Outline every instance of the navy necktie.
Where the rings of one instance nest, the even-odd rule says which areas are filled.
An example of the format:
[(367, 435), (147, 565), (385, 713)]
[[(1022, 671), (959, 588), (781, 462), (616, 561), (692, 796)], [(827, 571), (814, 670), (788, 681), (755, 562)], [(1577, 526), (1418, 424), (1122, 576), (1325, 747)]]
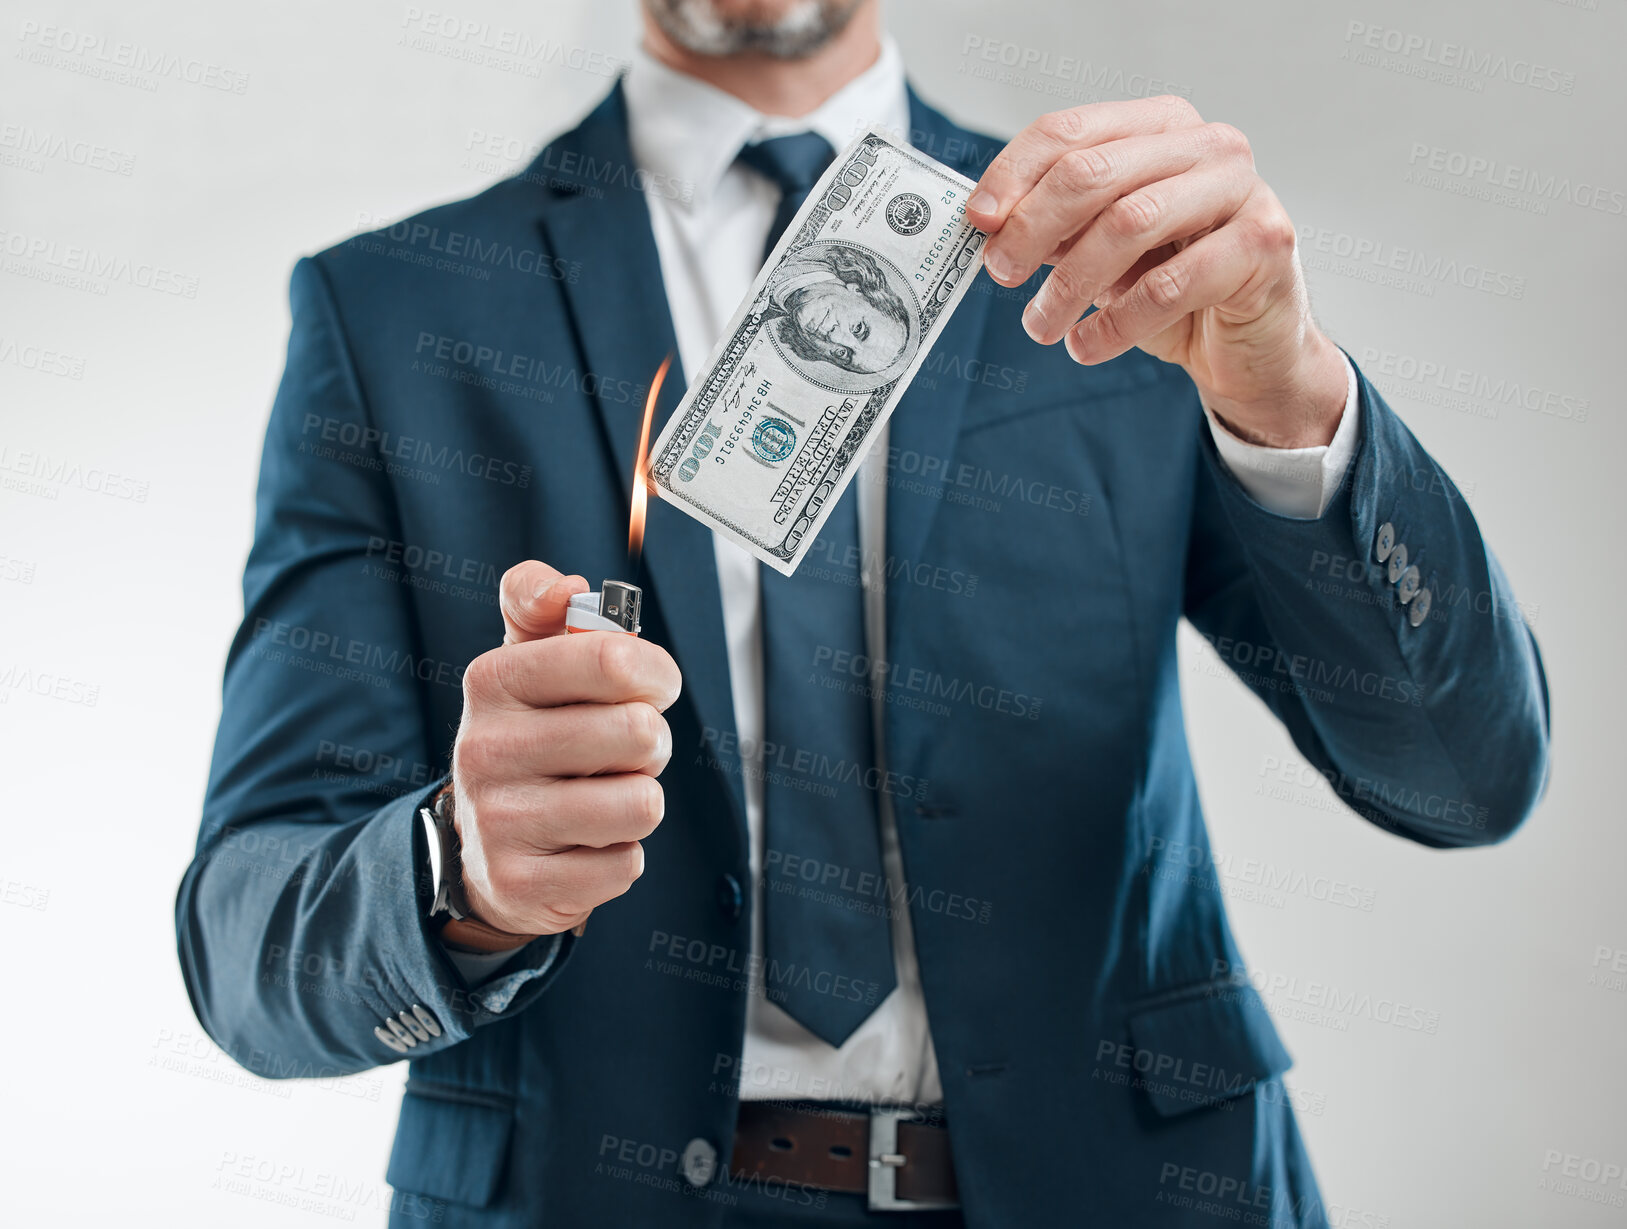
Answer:
[(764, 248), (765, 260), (820, 176), (834, 159), (834, 149), (824, 138), (811, 131), (744, 145), (738, 156), (741, 162), (766, 177), (780, 189), (782, 194)]
[[(855, 491), (848, 491), (831, 512), (812, 551), (792, 578), (761, 567), (765, 688), (763, 909), (765, 993), (802, 1025), (833, 1046), (840, 1046), (896, 985), (889, 917), (891, 901), (883, 869), (877, 814), (875, 757), (864, 623)], [(765, 248), (765, 258), (835, 154), (827, 141), (807, 132), (747, 145), (739, 159), (779, 185), (783, 194)], [(862, 667), (856, 678), (851, 667), (856, 658)]]

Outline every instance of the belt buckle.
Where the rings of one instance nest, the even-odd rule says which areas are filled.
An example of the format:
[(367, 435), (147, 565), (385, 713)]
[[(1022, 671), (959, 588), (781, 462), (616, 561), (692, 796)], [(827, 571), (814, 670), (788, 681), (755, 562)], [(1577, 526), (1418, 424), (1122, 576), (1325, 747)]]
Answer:
[(925, 1121), (924, 1117), (909, 1107), (874, 1106), (869, 1109), (868, 1209), (883, 1211), (917, 1211), (958, 1209), (961, 1205), (955, 1200), (917, 1200), (901, 1198), (896, 1193), (897, 1172), (907, 1161), (897, 1148), (898, 1125), (901, 1121), (918, 1122)]

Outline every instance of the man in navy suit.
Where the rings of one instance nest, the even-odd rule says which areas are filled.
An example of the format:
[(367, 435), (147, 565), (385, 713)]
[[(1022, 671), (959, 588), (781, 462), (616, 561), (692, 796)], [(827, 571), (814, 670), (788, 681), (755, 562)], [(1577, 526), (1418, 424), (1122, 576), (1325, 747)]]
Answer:
[[(602, 103), (512, 180), (299, 262), (292, 281), (293, 335), (264, 450), (253, 545), (197, 852), (176, 901), (181, 964), (199, 1020), (240, 1063), (267, 1076), (327, 1075), (412, 1059), (389, 1175), (393, 1225), (1093, 1224), (1328, 1223), (1280, 1078), (1290, 1063), (1230, 936), (1206, 839), (1182, 724), (1174, 633), (1184, 616), (1264, 701), (1355, 812), (1387, 831), (1437, 848), (1493, 843), (1521, 824), (1545, 786), (1549, 711), (1540, 661), (1505, 580), (1457, 489), (1310, 316), (1290, 223), (1237, 132), (1170, 98), (1079, 107), (1043, 116), (1008, 144), (957, 127), (910, 92), (873, 0), (646, 0), (644, 47)], [(678, 356), (659, 403), (670, 412), (795, 207), (849, 136), (872, 123), (891, 128), (978, 184), (968, 209), (990, 238), (980, 275), (797, 577), (779, 578), (665, 503), (650, 507), (642, 637), (561, 634), (567, 599), (626, 566), (625, 528), (643, 403), (664, 356)], [(816, 321), (821, 345), (861, 360), (871, 331), (838, 301)]]

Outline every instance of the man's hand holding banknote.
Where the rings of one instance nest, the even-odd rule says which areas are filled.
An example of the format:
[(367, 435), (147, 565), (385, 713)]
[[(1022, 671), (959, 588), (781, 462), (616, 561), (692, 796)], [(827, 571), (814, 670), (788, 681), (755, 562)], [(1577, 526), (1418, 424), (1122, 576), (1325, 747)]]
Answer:
[(1031, 337), (1046, 345), (1062, 340), (1079, 363), (1103, 363), (1135, 345), (1187, 369), (1213, 413), (1245, 440), (1286, 448), (1326, 445), (1337, 427), (1347, 388), (1345, 361), (1312, 320), (1289, 217), (1254, 169), (1247, 139), (1229, 124), (1205, 124), (1186, 100), (1174, 97), (1088, 105), (1046, 115), (1018, 134), (976, 184), (878, 130), (865, 134), (839, 155), (798, 213), (655, 444), (649, 477), (660, 494), (788, 576), (796, 568), (981, 266), (1007, 287), (1020, 285), (1044, 265), (1054, 266), (1023, 316)]

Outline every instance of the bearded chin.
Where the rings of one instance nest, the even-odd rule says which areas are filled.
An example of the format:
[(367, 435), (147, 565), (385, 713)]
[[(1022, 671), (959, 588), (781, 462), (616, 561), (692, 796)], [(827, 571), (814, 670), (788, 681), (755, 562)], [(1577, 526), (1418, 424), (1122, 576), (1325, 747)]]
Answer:
[(774, 22), (762, 23), (727, 18), (719, 13), (714, 0), (645, 0), (645, 6), (664, 33), (682, 48), (699, 55), (723, 57), (755, 52), (786, 60), (806, 58), (824, 47), (842, 30), (861, 0), (798, 0)]

